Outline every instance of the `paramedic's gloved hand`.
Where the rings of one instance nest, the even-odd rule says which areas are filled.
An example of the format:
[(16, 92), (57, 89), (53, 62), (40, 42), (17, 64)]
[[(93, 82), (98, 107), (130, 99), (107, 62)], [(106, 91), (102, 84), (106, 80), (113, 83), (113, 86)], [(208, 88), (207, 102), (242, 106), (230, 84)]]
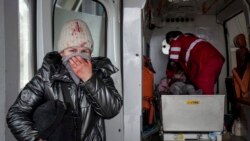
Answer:
[(92, 76), (92, 64), (90, 60), (88, 60), (84, 59), (79, 56), (74, 56), (76, 57), (72, 57), (69, 61), (71, 67), (74, 72), (82, 81), (86, 81), (90, 79)]
[(176, 63), (177, 62), (175, 62), (170, 59), (169, 60), (167, 67), (168, 70), (175, 70), (177, 68)]

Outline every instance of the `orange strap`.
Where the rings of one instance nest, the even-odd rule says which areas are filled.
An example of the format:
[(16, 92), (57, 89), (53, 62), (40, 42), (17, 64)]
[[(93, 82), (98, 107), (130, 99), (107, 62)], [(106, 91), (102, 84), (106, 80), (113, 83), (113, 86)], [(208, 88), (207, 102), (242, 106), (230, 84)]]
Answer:
[(153, 122), (155, 110), (153, 103), (151, 101), (150, 108), (150, 109), (148, 121), (149, 124), (153, 124)]
[(148, 120), (148, 124), (152, 124), (153, 123), (155, 108), (154, 110), (153, 99), (153, 95), (154, 91), (153, 93), (154, 79), (154, 73), (147, 68), (148, 67), (143, 66), (143, 83), (142, 81), (143, 88), (142, 86), (143, 90), (143, 102), (142, 100), (143, 107), (145, 110), (149, 110)]

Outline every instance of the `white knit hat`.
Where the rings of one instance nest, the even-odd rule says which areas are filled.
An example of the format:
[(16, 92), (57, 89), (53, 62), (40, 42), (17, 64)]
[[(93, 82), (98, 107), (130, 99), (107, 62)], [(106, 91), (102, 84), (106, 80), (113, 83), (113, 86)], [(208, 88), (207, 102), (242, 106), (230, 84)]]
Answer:
[(59, 36), (57, 48), (57, 51), (60, 52), (62, 51), (68, 47), (76, 47), (82, 45), (82, 44), (86, 44), (85, 47), (90, 49), (92, 52), (93, 48), (93, 40), (89, 29), (87, 25), (84, 21), (78, 19), (74, 19), (69, 21), (64, 24), (61, 30), (61, 32)]

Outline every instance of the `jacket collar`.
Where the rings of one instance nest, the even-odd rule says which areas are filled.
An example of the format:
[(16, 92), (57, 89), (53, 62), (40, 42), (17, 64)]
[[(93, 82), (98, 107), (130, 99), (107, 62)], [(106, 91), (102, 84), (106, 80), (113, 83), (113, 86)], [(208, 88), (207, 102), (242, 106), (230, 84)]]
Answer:
[(62, 68), (60, 69), (61, 70), (51, 75), (51, 81), (54, 82), (56, 80), (67, 82), (73, 82), (72, 78), (71, 78), (69, 73), (66, 68), (62, 65)]
[(64, 65), (62, 63), (62, 59), (61, 55), (57, 52), (49, 52), (44, 58), (44, 59), (42, 67), (50, 74), (49, 77), (49, 78), (52, 84), (55, 80), (57, 80), (67, 82), (73, 82), (68, 71)]
[(110, 59), (109, 59), (105, 57), (93, 57), (92, 60), (93, 66), (93, 70), (94, 72), (99, 71), (103, 73), (105, 77), (109, 76), (117, 72), (119, 70), (111, 63)]

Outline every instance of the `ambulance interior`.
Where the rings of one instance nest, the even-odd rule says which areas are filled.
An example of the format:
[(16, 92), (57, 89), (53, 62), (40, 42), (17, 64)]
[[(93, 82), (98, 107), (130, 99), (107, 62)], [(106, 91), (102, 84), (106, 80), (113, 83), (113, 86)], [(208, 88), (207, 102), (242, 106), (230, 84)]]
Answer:
[[(107, 141), (138, 141), (197, 140), (250, 141), (250, 101), (249, 90), (250, 70), (246, 68), (244, 79), (237, 79), (233, 75), (232, 71), (237, 65), (236, 53), (238, 49), (235, 45), (235, 37), (240, 34), (245, 35), (246, 47), (250, 51), (249, 43), (250, 23), (250, 0), (53, 0), (41, 0), (34, 3), (35, 11), (29, 10), (28, 3), (24, 0), (20, 0), (20, 14), (16, 16), (7, 16), (11, 19), (16, 18), (14, 22), (5, 19), (7, 29), (19, 26), (23, 27), (15, 39), (20, 40), (20, 55), (6, 55), (7, 60), (15, 59), (18, 65), (22, 66), (19, 73), (10, 70), (20, 70), (12, 69), (12, 65), (7, 66), (6, 76), (11, 77), (10, 81), (20, 77), (18, 84), (6, 85), (6, 108), (10, 106), (19, 90), (31, 79), (35, 72), (41, 65), (45, 54), (52, 50), (57, 43), (58, 33), (64, 21), (74, 18), (81, 18), (88, 24), (94, 40), (94, 49), (93, 56), (107, 56), (119, 70), (113, 77), (116, 86), (123, 98), (123, 108), (117, 116), (105, 121)], [(165, 88), (169, 51), (168, 44), (164, 41), (167, 32), (176, 30), (186, 33), (191, 33), (202, 39), (211, 43), (224, 57), (225, 61), (218, 79), (214, 86), (215, 95), (187, 94), (168, 93)], [(12, 45), (13, 35), (7, 35), (11, 40), (5, 41), (7, 45), (19, 47), (18, 43)], [(237, 82), (238, 90), (244, 90), (245, 95), (236, 95), (235, 86)], [(16, 7), (7, 8), (8, 14), (18, 13)], [(15, 140), (7, 129), (7, 141)], [(17, 48), (8, 48), (7, 52), (15, 52)], [(13, 5), (18, 5), (16, 1), (7, 1)], [(34, 17), (38, 19), (32, 20), (25, 17)], [(35, 37), (31, 34), (36, 29)], [(36, 11), (38, 16), (33, 16)], [(18, 22), (18, 16), (21, 17)]]
[[(144, 35), (142, 86), (143, 96), (142, 104), (143, 126), (142, 139), (146, 141), (155, 140), (219, 140), (250, 140), (249, 122), (250, 116), (249, 82), (250, 78), (246, 75), (247, 82), (242, 85), (247, 85), (248, 96), (242, 96), (236, 95), (235, 89), (237, 81), (235, 81), (235, 75), (232, 74), (232, 70), (237, 66), (236, 54), (237, 48), (234, 40), (238, 34), (244, 34), (246, 41), (246, 47), (249, 51), (249, 1), (208, 0), (148, 0), (143, 10), (143, 37)], [(225, 61), (218, 79), (215, 85), (214, 90), (215, 94), (211, 96), (204, 95), (196, 89), (192, 94), (181, 93), (180, 91), (169, 88), (168, 81), (166, 74), (169, 57), (169, 45), (165, 40), (166, 33), (170, 31), (180, 31), (184, 33), (191, 33), (211, 43), (224, 57)], [(240, 132), (236, 133), (235, 125), (240, 122), (241, 126)], [(229, 134), (234, 136), (230, 138), (225, 137)]]

